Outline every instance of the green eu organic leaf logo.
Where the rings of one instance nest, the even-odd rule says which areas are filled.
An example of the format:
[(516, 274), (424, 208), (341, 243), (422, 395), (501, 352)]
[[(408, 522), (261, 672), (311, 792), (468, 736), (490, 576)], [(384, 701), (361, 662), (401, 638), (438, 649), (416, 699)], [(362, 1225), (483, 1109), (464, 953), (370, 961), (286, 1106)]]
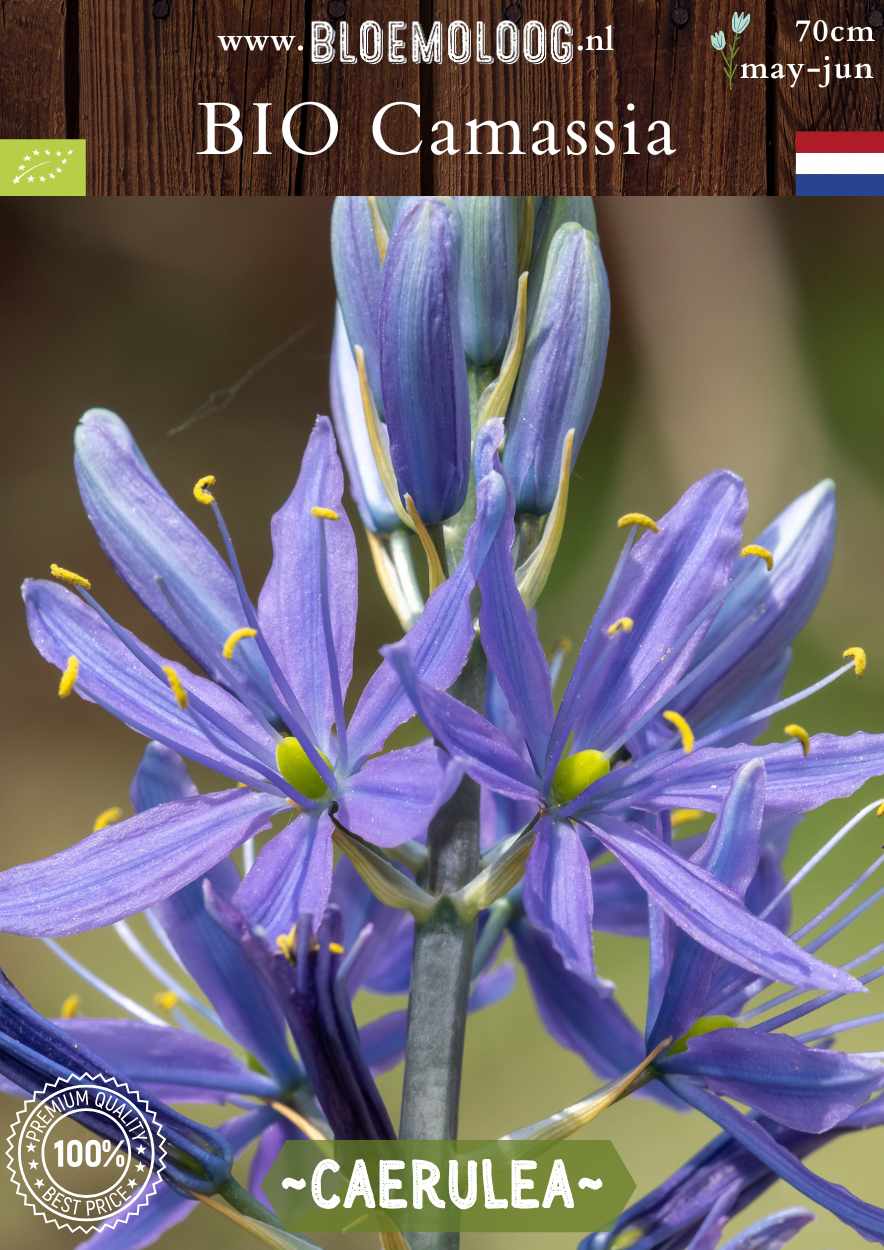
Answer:
[(20, 139), (0, 141), (0, 194), (7, 196), (86, 196), (86, 165), (85, 140), (51, 139)]

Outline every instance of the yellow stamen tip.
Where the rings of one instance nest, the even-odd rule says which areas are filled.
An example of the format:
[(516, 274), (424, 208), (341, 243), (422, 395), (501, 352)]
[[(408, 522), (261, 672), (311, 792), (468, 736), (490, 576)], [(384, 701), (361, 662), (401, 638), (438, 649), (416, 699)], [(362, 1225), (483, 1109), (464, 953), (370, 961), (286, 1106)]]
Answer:
[(706, 813), (698, 809), (674, 809), (671, 814), (670, 821), (672, 827), (676, 828), (688, 823), (701, 819)]
[(853, 646), (846, 649), (843, 653), (843, 659), (852, 659), (854, 664), (854, 671), (857, 677), (861, 676), (865, 673), (867, 665), (867, 655), (865, 649), (859, 646)]
[(630, 512), (623, 515), (618, 519), (617, 524), (618, 528), (627, 528), (633, 525), (649, 530), (654, 533), (659, 533), (659, 527), (656, 521), (647, 515), (637, 512)]
[(695, 741), (695, 735), (687, 719), (675, 710), (667, 710), (662, 713), (664, 719), (676, 729), (680, 736), (683, 749), (687, 753), (692, 753)]
[(336, 511), (328, 507), (320, 506), (313, 506), (310, 510), (312, 516), (316, 518), (321, 519), (336, 521), (340, 519), (340, 514)]
[(287, 959), (291, 960), (294, 954), (296, 942), (296, 926), (293, 926), (289, 933), (281, 934), (276, 938), (276, 945), (281, 952)]
[(806, 729), (797, 723), (792, 723), (785, 726), (784, 733), (788, 736), (797, 740), (801, 743), (802, 750), (805, 757), (809, 754), (811, 742), (810, 737)]
[(207, 488), (216, 485), (216, 475), (208, 474), (198, 479), (193, 488), (193, 495), (195, 500), (204, 505), (212, 505), (215, 501), (215, 497)]
[(557, 645), (557, 650), (561, 652), (563, 655), (567, 655), (571, 653), (573, 649), (573, 640), (569, 637), (565, 636), (560, 639)]
[(880, 817), (884, 815), (884, 801), (876, 808), (876, 816)]
[(607, 629), (608, 636), (612, 637), (620, 633), (630, 633), (634, 626), (634, 620), (629, 617), (622, 617), (614, 621)]
[(91, 590), (91, 582), (86, 578), (73, 571), (67, 569), (54, 563), (50, 564), (50, 573), (52, 577), (69, 585), (82, 587), (87, 590)]
[(186, 709), (188, 702), (188, 695), (182, 684), (178, 673), (170, 666), (163, 666), (163, 671), (167, 679), (170, 688), (178, 705), (182, 709)]
[(99, 813), (94, 822), (93, 827), (93, 832), (96, 833), (102, 830), (111, 824), (121, 820), (124, 814), (123, 810), (118, 806), (112, 806)]
[(230, 661), (233, 657), (235, 649), (239, 642), (245, 639), (256, 637), (258, 631), (254, 628), (248, 627), (242, 627), (232, 632), (225, 641), (222, 650), (223, 659)]
[(741, 557), (756, 557), (764, 561), (767, 567), (768, 571), (772, 570), (774, 563), (774, 557), (772, 552), (768, 549), (757, 544), (748, 544), (742, 548), (740, 553)]
[(345, 954), (345, 948), (339, 942), (329, 942), (329, 950), (332, 954), (341, 955)]
[(155, 1006), (162, 1010), (169, 1012), (173, 1011), (179, 1004), (179, 998), (178, 994), (171, 990), (165, 990), (155, 994), (153, 1000)]
[(67, 663), (60, 677), (58, 688), (58, 697), (62, 699), (69, 697), (73, 690), (79, 674), (79, 660), (75, 655), (71, 655), (68, 659)]
[(78, 1014), (80, 1003), (80, 997), (76, 994), (71, 994), (64, 999), (61, 1006), (60, 1013), (61, 1018), (65, 1020), (73, 1019)]

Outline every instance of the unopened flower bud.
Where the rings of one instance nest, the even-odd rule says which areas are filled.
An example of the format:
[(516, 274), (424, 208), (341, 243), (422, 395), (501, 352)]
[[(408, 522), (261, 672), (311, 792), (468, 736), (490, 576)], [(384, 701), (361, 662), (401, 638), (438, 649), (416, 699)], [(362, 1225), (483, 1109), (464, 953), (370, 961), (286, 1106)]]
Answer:
[(540, 289), (531, 317), (517, 385), (508, 412), (504, 466), (514, 493), (518, 512), (543, 516), (551, 510), (558, 483), (562, 448), (568, 430), (575, 429), (575, 455), (589, 426), (602, 382), (610, 323), (610, 300), (606, 273), (596, 234), (571, 221), (558, 229), (550, 244)]
[(440, 199), (416, 200), (400, 212), (384, 265), (379, 327), (382, 408), (389, 438), (391, 458), (401, 495), (409, 494), (426, 524), (437, 523), (457, 513), (464, 503), (468, 484), (471, 433), (467, 374), (459, 317), (460, 218), (456, 210)]
[(520, 213), (520, 201), (511, 197), (459, 197), (455, 202), (461, 218), (462, 232), (459, 302), (460, 320), (466, 354), (474, 365), (483, 365), (501, 361), (508, 340), (516, 304)]

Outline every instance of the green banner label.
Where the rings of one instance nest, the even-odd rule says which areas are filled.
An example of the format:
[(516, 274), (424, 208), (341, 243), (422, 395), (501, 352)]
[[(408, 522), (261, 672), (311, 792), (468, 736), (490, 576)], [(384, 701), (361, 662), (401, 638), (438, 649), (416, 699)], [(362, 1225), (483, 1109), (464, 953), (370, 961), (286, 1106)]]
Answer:
[(86, 140), (55, 139), (0, 139), (0, 196), (49, 196), (82, 197), (86, 195)]
[(448, 1231), (534, 1233), (563, 1232), (588, 1233), (605, 1227), (623, 1210), (635, 1185), (611, 1141), (554, 1143), (510, 1141), (419, 1142), (415, 1141), (338, 1141), (334, 1142), (289, 1142), (284, 1146), (265, 1183), (265, 1190), (284, 1226), (292, 1232)]

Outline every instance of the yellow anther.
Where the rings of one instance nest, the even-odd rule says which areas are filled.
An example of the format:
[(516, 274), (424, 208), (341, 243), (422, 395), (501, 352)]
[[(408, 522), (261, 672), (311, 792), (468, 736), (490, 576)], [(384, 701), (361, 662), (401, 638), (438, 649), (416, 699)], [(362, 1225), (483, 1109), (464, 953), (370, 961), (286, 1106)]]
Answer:
[(700, 819), (707, 814), (700, 809), (674, 809), (671, 814), (670, 822), (673, 829)]
[(181, 709), (185, 709), (188, 704), (188, 695), (182, 684), (179, 676), (175, 670), (170, 666), (163, 666), (163, 671), (167, 679), (168, 683), (178, 705)]
[(644, 514), (637, 512), (631, 512), (623, 515), (618, 519), (617, 524), (618, 528), (628, 528), (629, 526), (636, 525), (642, 528), (647, 529), (654, 533), (659, 533), (659, 527), (656, 521), (652, 518)]
[(667, 710), (662, 713), (664, 719), (676, 729), (680, 736), (683, 749), (687, 753), (692, 753), (695, 741), (695, 735), (690, 725), (684, 716), (673, 710)]
[(123, 810), (118, 806), (111, 806), (99, 813), (94, 822), (93, 827), (93, 833), (99, 832), (111, 824), (116, 822), (123, 818), (124, 814)]
[(230, 634), (225, 641), (222, 650), (223, 659), (230, 661), (233, 657), (235, 649), (239, 642), (245, 639), (256, 637), (258, 631), (254, 628), (248, 627), (241, 627)]
[(87, 590), (91, 590), (91, 582), (86, 578), (73, 571), (67, 569), (54, 563), (50, 564), (50, 573), (52, 577), (69, 585), (82, 587)]
[(76, 656), (70, 655), (59, 680), (58, 691), (58, 697), (62, 699), (66, 698), (72, 693), (79, 674), (79, 661)]
[(68, 1020), (74, 1018), (78, 1013), (80, 1005), (80, 997), (76, 994), (70, 994), (63, 1000), (60, 1011), (60, 1015), (63, 1020)]
[[(318, 799), (326, 793), (326, 783), (316, 768), (298, 739), (294, 737), (288, 736), (281, 739), (276, 748), (276, 762), (281, 776), (300, 794), (312, 799)], [(320, 756), (327, 764), (331, 763), (323, 753), (319, 752)]]
[(316, 518), (336, 521), (340, 519), (340, 514), (336, 511), (328, 507), (320, 506), (313, 506), (310, 510), (312, 516)]
[(630, 633), (634, 626), (634, 620), (629, 617), (620, 617), (607, 627), (607, 636), (612, 637), (620, 633)]
[(573, 649), (573, 641), (569, 636), (564, 636), (558, 641), (556, 649), (563, 655), (567, 655), (571, 653)]
[(329, 942), (329, 950), (332, 954), (341, 955), (345, 954), (345, 948), (339, 942)]
[(751, 556), (759, 558), (763, 560), (767, 567), (768, 571), (772, 570), (774, 563), (774, 558), (773, 554), (769, 549), (757, 544), (748, 544), (742, 548), (740, 553), (741, 557), (747, 557)]
[(162, 1010), (169, 1012), (173, 1011), (178, 1005), (180, 1000), (178, 994), (171, 990), (165, 990), (155, 994), (153, 1000), (155, 1006)]
[(567, 802), (581, 794), (590, 786), (610, 772), (610, 761), (604, 753), (593, 749), (587, 749), (563, 758), (556, 767), (553, 777), (553, 791), (560, 802)]
[(852, 659), (854, 664), (854, 671), (857, 677), (861, 676), (865, 673), (867, 665), (867, 656), (864, 648), (857, 646), (853, 646), (846, 649), (843, 653), (843, 659)]
[(876, 808), (876, 816), (880, 817), (884, 815), (884, 801)]
[(196, 501), (207, 506), (215, 503), (215, 497), (207, 488), (216, 485), (216, 475), (208, 474), (198, 479), (193, 488), (193, 495)]
[(799, 741), (805, 756), (809, 754), (811, 742), (810, 737), (806, 729), (797, 723), (792, 723), (785, 726), (784, 731), (786, 735)]
[(276, 945), (278, 948), (287, 959), (292, 960), (294, 956), (296, 941), (296, 926), (293, 926), (289, 933), (285, 934), (280, 934), (276, 939)]

